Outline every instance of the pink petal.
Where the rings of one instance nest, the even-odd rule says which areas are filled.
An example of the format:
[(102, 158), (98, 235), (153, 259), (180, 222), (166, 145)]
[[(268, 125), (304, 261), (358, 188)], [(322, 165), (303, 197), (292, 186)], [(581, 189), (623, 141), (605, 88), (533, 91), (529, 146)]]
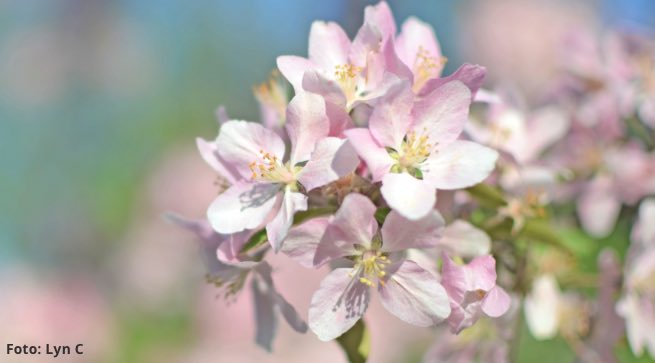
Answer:
[(399, 150), (402, 142), (409, 129), (412, 120), (410, 114), (414, 100), (414, 96), (409, 82), (400, 82), (390, 89), (386, 95), (379, 100), (380, 101), (374, 109), (369, 120), (369, 128), (371, 133), (380, 144)]
[(383, 36), (380, 30), (372, 24), (368, 23), (364, 23), (358, 31), (352, 43), (349, 56), (350, 62), (358, 66), (365, 66), (368, 55), (372, 52), (376, 52), (380, 50), (380, 46), (383, 39)]
[(257, 280), (253, 280), (251, 285), (255, 310), (256, 333), (255, 340), (257, 344), (269, 352), (272, 352), (272, 342), (277, 332), (278, 320), (274, 310), (275, 306), (272, 293), (270, 295), (270, 290), (260, 284)]
[(216, 144), (213, 142), (209, 142), (201, 138), (196, 138), (197, 147), (202, 158), (209, 165), (231, 184), (235, 183), (238, 178), (238, 173), (218, 155)]
[(562, 111), (554, 107), (547, 107), (539, 110), (533, 114), (526, 130), (527, 134), (526, 137), (528, 141), (526, 144), (525, 157), (516, 156), (521, 160), (530, 160), (535, 158), (548, 147), (563, 137), (568, 130), (570, 121)]
[(254, 229), (262, 226), (267, 220), (272, 213), (278, 197), (282, 197), (279, 186), (272, 184), (262, 184), (240, 181), (233, 185), (227, 190), (218, 196), (210, 206), (207, 212), (207, 217), (213, 228), (218, 232), (224, 234), (230, 234), (242, 231), (246, 229)]
[(318, 247), (314, 260), (314, 265), (319, 266), (328, 261), (342, 257), (359, 254), (354, 245), (359, 245), (366, 248), (370, 248), (372, 239), (377, 231), (377, 222), (374, 217), (376, 209), (375, 205), (366, 197), (360, 194), (352, 193), (347, 195), (327, 229)]
[(375, 5), (370, 5), (365, 8), (364, 17), (364, 23), (371, 24), (379, 30), (384, 39), (394, 37), (396, 32), (396, 24), (391, 10), (386, 2), (382, 1)]
[[(396, 50), (399, 57), (411, 70), (417, 62), (417, 57), (420, 48), (424, 49), (430, 57), (432, 57), (440, 62), (442, 55), (439, 44), (432, 28), (429, 24), (423, 22), (413, 17), (410, 17), (403, 23), (401, 31), (396, 40)], [(434, 76), (440, 76), (442, 66)]]
[(305, 92), (296, 93), (296, 94), (287, 107), (286, 114), (286, 130), (292, 145), (290, 156), (290, 161), (292, 165), (308, 159), (310, 154), (314, 149), (316, 143), (328, 135), (330, 127), (325, 108), (325, 102), (321, 96)]
[(461, 134), (468, 117), (469, 108), (471, 101), (471, 94), (468, 88), (462, 83), (458, 81), (454, 81), (445, 84), (426, 95), (416, 102), (412, 111), (412, 116), (414, 119), (413, 129), (420, 133), (423, 128), (427, 130), (429, 137), (429, 142), (433, 145), (437, 143), (442, 144), (449, 143), (456, 139)]
[(431, 154), (425, 164), (426, 166), (422, 168), (424, 180), (437, 189), (459, 189), (469, 187), (485, 180), (493, 170), (498, 156), (497, 152), (489, 148), (473, 142), (460, 140), (457, 140), (449, 144), (442, 146), (437, 146), (436, 151)]
[(376, 141), (370, 131), (364, 128), (357, 128), (355, 129), (351, 129), (344, 132), (359, 156), (363, 159), (371, 173), (374, 182), (380, 181), (390, 170), (395, 161), (390, 156), (386, 149)]
[(348, 53), (350, 49), (350, 41), (347, 35), (344, 31), (337, 23), (331, 22), (315, 21), (312, 24), (309, 36), (309, 46), (308, 51), (309, 59), (320, 68), (329, 73), (334, 72), (337, 65), (344, 65), (348, 63)]
[(478, 290), (487, 291), (491, 290), (495, 285), (496, 280), (495, 261), (492, 256), (485, 256), (477, 257), (466, 265), (458, 265), (453, 261), (443, 252), (442, 283), (448, 292), (449, 296), (458, 304), (464, 303), (466, 293)]
[(403, 261), (399, 268), (388, 278), (384, 284), (380, 284), (378, 288), (383, 306), (391, 313), (402, 320), (410, 324), (422, 327), (426, 327), (435, 325), (447, 318), (451, 312), (448, 296), (444, 288), (440, 285), (435, 276), (412, 261)]
[(423, 180), (417, 179), (406, 173), (389, 173), (384, 176), (382, 182), (381, 193), (389, 206), (403, 216), (411, 220), (417, 220), (427, 215), (433, 208), (436, 201), (436, 192), (434, 188)]
[(499, 317), (506, 313), (509, 309), (511, 301), (510, 297), (501, 287), (495, 286), (487, 294), (482, 303), (482, 311), (489, 316), (494, 318)]
[(276, 156), (279, 160), (283, 160), (285, 151), (285, 145), (283, 141), (275, 132), (265, 128), (261, 125), (257, 123), (244, 121), (229, 121), (222, 125), (216, 141), (217, 151), (219, 155), (227, 164), (236, 169), (243, 178), (251, 179), (252, 172), (249, 165), (253, 162), (262, 160), (262, 151)]
[(329, 136), (340, 137), (344, 136), (344, 131), (348, 129), (353, 127), (353, 122), (350, 116), (342, 106), (335, 104), (331, 102), (325, 102), (326, 109), (326, 113), (328, 117), (330, 123), (330, 127)]
[(278, 68), (282, 74), (292, 85), (296, 93), (303, 91), (302, 83), (305, 72), (315, 68), (316, 66), (308, 59), (296, 56), (279, 56), (276, 61)]
[(455, 255), (463, 257), (474, 257), (484, 255), (490, 253), (491, 241), (488, 235), (483, 231), (475, 227), (469, 223), (463, 220), (456, 220), (452, 223), (444, 228), (442, 237), (439, 241), (439, 246), (445, 249)]
[(436, 211), (432, 211), (422, 218), (414, 221), (406, 219), (396, 211), (391, 211), (387, 216), (381, 229), (383, 243), (382, 250), (386, 252), (392, 252), (403, 251), (412, 248), (426, 248), (435, 247), (438, 243), (445, 223), (441, 215)]
[(578, 215), (585, 230), (594, 237), (603, 237), (608, 235), (614, 228), (620, 212), (621, 204), (614, 193), (612, 182), (609, 177), (600, 176), (592, 180), (578, 201)]
[(327, 77), (323, 74), (316, 70), (308, 70), (304, 75), (302, 81), (302, 88), (306, 91), (320, 95), (328, 102), (338, 105), (343, 108), (345, 108), (347, 103), (347, 99), (337, 82)]
[(332, 137), (328, 137), (320, 141), (316, 144), (316, 148), (307, 164), (301, 170), (298, 180), (305, 188), (308, 191), (327, 184), (353, 172), (359, 164), (359, 160), (356, 151), (348, 141)]
[(328, 341), (337, 338), (352, 327), (364, 315), (370, 300), (369, 287), (354, 280), (349, 276), (350, 268), (340, 268), (333, 271), (323, 279), (317, 291), (313, 294), (308, 314), (309, 328), (323, 341)]
[(268, 239), (275, 252), (279, 251), (286, 236), (293, 223), (294, 214), (299, 211), (303, 211), (307, 210), (307, 196), (301, 193), (286, 190), (277, 214), (266, 226), (267, 234)]
[(224, 123), (230, 120), (229, 116), (227, 113), (226, 108), (222, 105), (215, 110), (215, 116), (219, 126)]
[(320, 241), (327, 228), (329, 221), (329, 217), (320, 217), (318, 218), (313, 218), (291, 229), (281, 249), (282, 252), (304, 267), (310, 268), (314, 267), (313, 260)]
[(428, 81), (419, 92), (418, 96), (424, 96), (443, 85), (452, 81), (460, 81), (466, 85), (469, 89), (473, 98), (475, 98), (477, 92), (483, 83), (486, 73), (486, 68), (478, 65), (463, 64), (456, 72), (446, 77), (440, 78), (434, 78)]

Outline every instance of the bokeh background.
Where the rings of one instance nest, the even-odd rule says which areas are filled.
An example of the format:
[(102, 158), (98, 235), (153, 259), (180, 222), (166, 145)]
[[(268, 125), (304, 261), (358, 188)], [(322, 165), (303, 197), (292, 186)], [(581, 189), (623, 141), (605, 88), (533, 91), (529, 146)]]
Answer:
[[(272, 356), (255, 346), (249, 292), (227, 305), (220, 301), (215, 290), (203, 282), (203, 271), (192, 236), (167, 223), (161, 215), (170, 210), (200, 218), (215, 194), (214, 175), (196, 154), (194, 137), (215, 137), (214, 108), (223, 103), (232, 117), (257, 121), (258, 109), (251, 88), (267, 78), (279, 54), (305, 54), (310, 23), (317, 19), (338, 21), (352, 37), (362, 21), (364, 7), (373, 1), (350, 0), (312, 1), (53, 0), (0, 0), (0, 349), (7, 344), (84, 344), (85, 355), (65, 361), (96, 362), (266, 362), (345, 361), (335, 343), (319, 343), (313, 335), (296, 335), (282, 323)], [(655, 29), (655, 2), (647, 0), (549, 1), (506, 0), (389, 1), (399, 23), (412, 14), (433, 25), (448, 61), (446, 74), (465, 61), (488, 66), (488, 84), (511, 84), (529, 94), (545, 82), (554, 69), (559, 39), (573, 28), (605, 29), (612, 26), (648, 34)], [(371, 362), (418, 362), (433, 333), (403, 325), (374, 305), (370, 321), (373, 345)], [(310, 296), (324, 272), (305, 270), (280, 256), (275, 259), (280, 290), (305, 316)], [(573, 359), (562, 344), (532, 345), (526, 335), (525, 362), (535, 353), (540, 362), (561, 362)], [(5, 356), (1, 351), (0, 362), (49, 361), (44, 357)]]

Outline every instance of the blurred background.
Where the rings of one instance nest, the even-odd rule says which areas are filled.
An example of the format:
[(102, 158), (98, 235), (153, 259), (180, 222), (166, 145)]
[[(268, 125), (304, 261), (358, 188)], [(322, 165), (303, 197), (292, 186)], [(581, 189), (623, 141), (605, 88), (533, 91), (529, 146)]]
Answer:
[[(69, 360), (84, 362), (304, 362), (310, 353), (314, 361), (337, 362), (345, 360), (336, 344), (319, 342), (312, 334), (298, 336), (282, 323), (272, 356), (255, 346), (249, 291), (227, 306), (216, 297), (217, 291), (204, 283), (204, 272), (192, 237), (163, 220), (162, 213), (172, 210), (191, 217), (201, 217), (215, 194), (214, 174), (196, 154), (194, 137), (214, 138), (217, 130), (213, 111), (222, 103), (233, 118), (258, 120), (258, 110), (251, 87), (266, 80), (279, 54), (306, 55), (308, 33), (312, 20), (337, 20), (352, 37), (362, 21), (364, 7), (374, 1), (338, 0), (320, 2), (294, 1), (68, 0), (0, 0), (0, 344), (52, 344), (85, 345), (85, 355)], [(655, 2), (647, 0), (549, 1), (506, 0), (424, 1), (388, 1), (399, 23), (412, 14), (433, 25), (448, 61), (446, 74), (466, 61), (488, 67), (488, 84), (509, 83), (528, 94), (546, 81), (556, 65), (556, 51), (562, 35), (574, 28), (602, 29), (611, 26), (649, 34), (655, 27)], [(429, 331), (407, 327), (374, 305), (372, 362), (418, 362), (432, 335)], [(307, 271), (281, 257), (276, 257), (281, 292), (306, 316), (309, 299), (323, 272)], [(2, 356), (2, 362), (34, 362), (37, 357)], [(541, 355), (540, 362), (561, 362), (562, 356)]]

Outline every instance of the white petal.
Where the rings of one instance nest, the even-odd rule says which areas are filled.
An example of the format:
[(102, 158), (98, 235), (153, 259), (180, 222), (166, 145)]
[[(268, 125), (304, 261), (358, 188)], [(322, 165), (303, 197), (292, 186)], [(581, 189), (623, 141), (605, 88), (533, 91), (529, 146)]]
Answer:
[(495, 167), (495, 163), (498, 157), (498, 153), (491, 149), (470, 141), (458, 140), (443, 146), (437, 146), (437, 150), (431, 154), (424, 167), (421, 168), (424, 179), (437, 189), (459, 189), (468, 187), (476, 184), (486, 179)]
[(380, 284), (378, 288), (383, 306), (391, 313), (404, 321), (413, 325), (424, 327), (435, 325), (447, 318), (451, 311), (448, 296), (445, 290), (437, 280), (435, 276), (412, 261), (404, 261), (397, 270), (388, 279), (384, 285)]
[(213, 228), (218, 232), (224, 234), (230, 234), (242, 231), (246, 229), (254, 229), (262, 226), (271, 214), (279, 194), (280, 186), (273, 184), (268, 184), (250, 183), (242, 181), (235, 184), (218, 196), (210, 206), (207, 212), (207, 217)]
[(434, 188), (423, 180), (419, 180), (408, 174), (404, 173), (389, 173), (383, 177), (381, 192), (389, 206), (405, 217), (411, 220), (417, 220), (427, 215), (433, 208), (436, 201), (436, 192)]
[(310, 329), (323, 341), (328, 341), (337, 338), (352, 327), (364, 315), (370, 300), (369, 287), (352, 279), (349, 275), (350, 269), (340, 268), (333, 271), (323, 279), (318, 289), (312, 297), (308, 317)]
[(302, 169), (298, 178), (299, 182), (309, 191), (313, 189), (327, 184), (353, 172), (359, 164), (359, 159), (355, 150), (348, 141), (333, 137), (328, 137), (317, 143), (309, 161)]

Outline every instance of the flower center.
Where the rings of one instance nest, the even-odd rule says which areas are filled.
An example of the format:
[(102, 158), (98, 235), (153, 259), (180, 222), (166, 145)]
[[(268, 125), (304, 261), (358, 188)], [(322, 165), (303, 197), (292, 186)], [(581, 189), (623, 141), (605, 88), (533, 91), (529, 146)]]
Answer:
[(391, 167), (391, 172), (398, 173), (406, 172), (420, 179), (422, 178), (422, 172), (420, 167), (427, 159), (430, 156), (433, 145), (429, 143), (429, 137), (425, 134), (418, 136), (414, 131), (410, 131), (406, 136), (402, 143), (399, 151), (393, 150), (394, 149), (389, 150), (389, 155), (397, 162)]
[(256, 160), (249, 164), (250, 169), (252, 172), (251, 179), (262, 182), (267, 182), (289, 184), (296, 184), (296, 173), (302, 168), (298, 167), (292, 168), (288, 163), (284, 164), (274, 155), (263, 150), (260, 150), (261, 158), (260, 160)]
[(416, 78), (413, 87), (414, 92), (418, 92), (429, 79), (436, 77), (447, 61), (447, 57), (434, 57), (424, 48), (420, 45), (415, 59), (413, 72)]
[(366, 251), (355, 259), (355, 265), (350, 273), (350, 277), (359, 276), (359, 282), (370, 287), (376, 287), (378, 282), (384, 286), (385, 283), (383, 279), (386, 275), (385, 269), (390, 263), (390, 262), (386, 254), (381, 252), (378, 250), (369, 250)]
[(357, 96), (357, 85), (358, 77), (363, 68), (350, 64), (344, 64), (342, 65), (336, 65), (334, 75), (335, 79), (341, 88), (347, 100), (347, 104), (349, 108)]

